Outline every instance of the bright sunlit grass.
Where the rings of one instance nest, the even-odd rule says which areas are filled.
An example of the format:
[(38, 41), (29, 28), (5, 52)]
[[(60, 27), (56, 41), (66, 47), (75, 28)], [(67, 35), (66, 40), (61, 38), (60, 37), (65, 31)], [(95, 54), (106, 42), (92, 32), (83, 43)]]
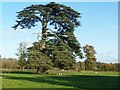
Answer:
[[(48, 70), (49, 74), (44, 74), (42, 75), (36, 74), (16, 73), (5, 73), (1, 76), (3, 76), (2, 83), (2, 87), (5, 88), (83, 88), (81, 89), (88, 88), (117, 88), (118, 86), (118, 73), (116, 72), (102, 72), (86, 71), (82, 71), (78, 73), (79, 72), (71, 71), (64, 71), (52, 70)], [(64, 75), (60, 75), (57, 73), (64, 73)]]

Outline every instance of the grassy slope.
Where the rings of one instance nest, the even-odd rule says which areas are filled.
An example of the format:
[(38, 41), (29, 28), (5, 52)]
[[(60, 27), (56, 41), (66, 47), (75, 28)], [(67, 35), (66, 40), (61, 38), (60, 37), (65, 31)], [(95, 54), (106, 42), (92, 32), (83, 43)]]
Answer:
[[(118, 73), (116, 72), (103, 72), (101, 73), (89, 71), (84, 71), (79, 73), (71, 71), (64, 71), (65, 74), (61, 76), (58, 75), (59, 72), (57, 71), (48, 71), (51, 72), (47, 75), (30, 74), (22, 74), (18, 73), (18, 74), (16, 73), (12, 74), (14, 73), (3, 74), (3, 77), (2, 82), (3, 88), (84, 88), (82, 89), (87, 88), (114, 88), (118, 87), (118, 75), (117, 77)], [(62, 70), (61, 72), (63, 72)]]

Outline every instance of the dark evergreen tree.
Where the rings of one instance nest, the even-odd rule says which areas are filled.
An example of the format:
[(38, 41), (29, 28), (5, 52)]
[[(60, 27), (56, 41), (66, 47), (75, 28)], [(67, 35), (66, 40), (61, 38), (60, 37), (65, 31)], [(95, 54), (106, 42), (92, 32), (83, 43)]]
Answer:
[[(43, 66), (47, 68), (46, 70), (50, 68), (46, 66), (51, 66), (56, 67), (61, 69), (65, 69), (67, 70), (73, 68), (74, 68), (75, 63), (75, 59), (72, 53), (68, 47), (66, 47), (66, 44), (62, 43), (59, 42), (59, 44), (57, 43), (58, 44), (53, 44), (52, 42), (48, 40), (46, 43), (47, 44), (46, 48), (41, 51), (43, 52), (39, 52), (38, 46), (39, 48), (39, 42), (34, 42), (34, 46), (33, 46), (29, 48), (28, 49), (29, 53), (28, 51), (28, 58), (31, 58), (31, 56), (35, 57), (31, 59), (28, 59), (28, 62), (30, 62), (32, 62), (30, 65), (29, 63), (27, 64), (33, 67), (36, 67), (34, 66), (33, 65), (35, 65), (39, 64), (38, 69), (39, 69), (40, 66), (41, 68), (40, 63), (34, 63), (34, 62), (38, 61), (40, 62), (44, 62), (44, 64), (42, 64), (42, 68)], [(36, 55), (38, 52), (39, 57), (36, 57)], [(31, 53), (32, 50), (32, 55)], [(47, 63), (48, 65), (45, 64)], [(40, 70), (36, 70), (38, 71)], [(31, 65), (32, 64), (34, 64), (32, 65)]]
[[(81, 48), (81, 47), (74, 34), (75, 27), (79, 26), (80, 24), (78, 20), (76, 19), (80, 18), (80, 13), (79, 13), (71, 8), (72, 7), (68, 7), (62, 4), (57, 4), (53, 2), (52, 2), (45, 5), (32, 5), (23, 9), (22, 11), (18, 12), (16, 13), (18, 13), (16, 22), (18, 23), (12, 27), (15, 29), (17, 29), (17, 27), (21, 27), (21, 29), (29, 28), (27, 29), (37, 26), (37, 22), (40, 22), (42, 31), (42, 36), (40, 42), (34, 43), (33, 47), (30, 47), (28, 50), (28, 61), (32, 61), (36, 62), (36, 60), (42, 62), (47, 63), (46, 59), (47, 61), (48, 59), (48, 63), (51, 59), (54, 64), (54, 66), (61, 68), (69, 69), (73, 67), (75, 61), (75, 57), (78, 56), (81, 58), (82, 58), (82, 54), (80, 50)], [(50, 25), (54, 27), (54, 30), (51, 30), (48, 26)], [(40, 66), (34, 66), (39, 69)], [(48, 38), (50, 37), (53, 37), (53, 39)], [(32, 58), (34, 57), (35, 59)], [(44, 55), (44, 59), (43, 57)], [(33, 49), (30, 49), (31, 48)]]
[(27, 62), (26, 62), (28, 67), (31, 68), (37, 69), (36, 73), (41, 73), (39, 74), (46, 72), (48, 69), (52, 68), (53, 64), (51, 59), (46, 55), (42, 52), (39, 51), (39, 43), (38, 42), (34, 42), (32, 47), (29, 47), (26, 56), (27, 54)]

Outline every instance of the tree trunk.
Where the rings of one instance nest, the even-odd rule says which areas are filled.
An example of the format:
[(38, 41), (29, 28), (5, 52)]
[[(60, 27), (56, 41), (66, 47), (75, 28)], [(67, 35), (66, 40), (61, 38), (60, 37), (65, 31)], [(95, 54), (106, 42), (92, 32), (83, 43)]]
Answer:
[(42, 74), (43, 72), (43, 67), (39, 67), (38, 69), (37, 67), (37, 72), (35, 73)]
[(37, 68), (37, 69), (36, 73), (39, 74), (41, 74), (42, 73), (40, 69), (41, 68)]
[(43, 21), (42, 26), (42, 37), (40, 45), (40, 49), (44, 49), (46, 44), (45, 44), (47, 36), (46, 32), (47, 33), (46, 29), (47, 25), (47, 23), (46, 25)]
[(39, 69), (38, 67), (36, 73), (39, 73)]
[(42, 33), (42, 37), (41, 44), (40, 48), (42, 49), (45, 48), (46, 36), (47, 38), (46, 34), (46, 30), (43, 30)]
[(43, 67), (39, 67), (39, 69), (38, 67), (36, 73), (41, 74), (45, 73), (45, 72), (48, 70)]

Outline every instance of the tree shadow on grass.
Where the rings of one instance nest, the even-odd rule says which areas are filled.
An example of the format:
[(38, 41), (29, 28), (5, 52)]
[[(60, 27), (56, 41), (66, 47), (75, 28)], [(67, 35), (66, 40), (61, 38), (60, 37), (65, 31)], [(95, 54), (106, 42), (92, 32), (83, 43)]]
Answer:
[(17, 76), (11, 76), (6, 74), (2, 76), (4, 77), (2, 78), (10, 79), (19, 80), (23, 80), (35, 82), (48, 83), (54, 85), (58, 85), (67, 86), (72, 88), (76, 88), (89, 89), (96, 89), (94, 88), (105, 90), (111, 89), (114, 90), (118, 90), (118, 79), (120, 79), (119, 77), (109, 76), (96, 76), (80, 75), (74, 75), (64, 76), (46, 75), (44, 76), (43, 74), (42, 78), (40, 74), (40, 76), (32, 77), (20, 77), (19, 75)]
[[(14, 71), (16, 72), (4, 72), (4, 74), (36, 74), (33, 72), (24, 72), (20, 71), (18, 72)], [(3, 73), (3, 72), (2, 71), (2, 73)]]

